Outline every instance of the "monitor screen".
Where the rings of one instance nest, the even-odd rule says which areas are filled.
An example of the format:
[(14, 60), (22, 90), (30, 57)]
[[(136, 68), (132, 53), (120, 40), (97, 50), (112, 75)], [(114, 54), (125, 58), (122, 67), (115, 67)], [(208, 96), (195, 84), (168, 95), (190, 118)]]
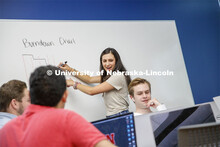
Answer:
[(92, 122), (92, 124), (104, 134), (106, 135), (107, 139), (113, 143), (114, 144), (120, 147), (136, 147), (136, 136), (135, 129), (134, 118), (133, 113), (128, 113), (123, 115), (122, 115), (111, 118), (104, 119)]
[(153, 130), (154, 135), (156, 144), (159, 147), (167, 147), (165, 146), (173, 147), (177, 146), (178, 142), (177, 137), (178, 129), (181, 125), (182, 126), (205, 123), (214, 122), (215, 122), (215, 120), (210, 104), (204, 104), (206, 105), (201, 105), (193, 107), (182, 109), (177, 110), (168, 112), (160, 113), (153, 115), (150, 116), (150, 119)]

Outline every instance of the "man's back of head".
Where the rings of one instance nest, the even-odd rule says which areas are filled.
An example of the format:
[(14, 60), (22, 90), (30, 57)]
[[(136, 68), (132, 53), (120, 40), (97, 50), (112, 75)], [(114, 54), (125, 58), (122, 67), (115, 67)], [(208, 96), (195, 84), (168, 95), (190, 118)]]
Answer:
[(36, 69), (31, 75), (29, 80), (30, 86), (30, 91), (31, 103), (37, 105), (47, 106), (54, 107), (58, 104), (61, 99), (63, 95), (66, 90), (66, 83), (65, 76), (61, 75), (55, 75), (55, 71), (60, 69), (54, 66), (49, 66), (51, 65), (47, 66), (43, 66)]

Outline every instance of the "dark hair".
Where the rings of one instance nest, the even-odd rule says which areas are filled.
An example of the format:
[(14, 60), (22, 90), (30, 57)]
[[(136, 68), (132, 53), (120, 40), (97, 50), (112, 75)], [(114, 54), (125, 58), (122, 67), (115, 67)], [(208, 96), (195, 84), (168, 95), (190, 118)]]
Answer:
[(2, 112), (6, 112), (12, 100), (12, 99), (16, 99), (17, 101), (22, 102), (22, 98), (24, 95), (24, 89), (27, 88), (26, 83), (22, 81), (18, 80), (12, 80), (8, 81), (9, 82), (3, 84), (0, 89), (0, 111)]
[[(116, 61), (115, 66), (113, 70), (114, 71), (126, 72), (127, 71), (123, 65), (122, 61), (121, 60), (120, 56), (117, 51), (113, 48), (107, 48), (101, 53), (100, 58), (100, 72), (104, 71), (102, 75), (101, 76), (101, 83), (107, 80), (110, 76), (111, 75), (107, 75), (107, 73), (104, 69), (102, 63), (102, 59), (103, 55), (111, 53), (114, 55)], [(131, 79), (129, 75), (124, 75), (126, 79), (127, 84), (128, 86), (131, 81)]]
[(66, 89), (66, 83), (65, 76), (63, 75), (56, 75), (56, 73), (60, 73), (62, 71), (59, 71), (60, 69), (54, 66), (49, 65), (47, 66), (42, 66), (36, 69), (31, 75), (29, 81), (30, 87), (30, 91), (31, 103), (33, 104), (47, 106), (52, 106), (50, 107), (56, 106), (61, 99)]
[(145, 79), (141, 78), (134, 78), (136, 79), (132, 80), (128, 87), (128, 91), (131, 96), (134, 96), (134, 91), (133, 87), (138, 85), (141, 84), (146, 84), (144, 83), (148, 84), (150, 92), (151, 92), (151, 86), (150, 82)]

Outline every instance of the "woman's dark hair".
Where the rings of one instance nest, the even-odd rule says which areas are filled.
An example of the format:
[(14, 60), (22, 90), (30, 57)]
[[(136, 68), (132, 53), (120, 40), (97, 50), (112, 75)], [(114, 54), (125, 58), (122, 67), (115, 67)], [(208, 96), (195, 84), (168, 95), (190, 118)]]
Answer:
[[(103, 74), (101, 76), (101, 83), (107, 80), (111, 75), (107, 75), (107, 73), (104, 69), (103, 65), (102, 64), (102, 59), (103, 55), (111, 53), (114, 55), (116, 62), (115, 61), (115, 66), (113, 70), (114, 71), (126, 72), (127, 71), (123, 65), (123, 64), (119, 55), (117, 51), (113, 48), (107, 48), (101, 53), (100, 58), (100, 72), (102, 73), (103, 70)], [(126, 79), (127, 84), (128, 86), (131, 81), (131, 79), (129, 75), (124, 75)]]

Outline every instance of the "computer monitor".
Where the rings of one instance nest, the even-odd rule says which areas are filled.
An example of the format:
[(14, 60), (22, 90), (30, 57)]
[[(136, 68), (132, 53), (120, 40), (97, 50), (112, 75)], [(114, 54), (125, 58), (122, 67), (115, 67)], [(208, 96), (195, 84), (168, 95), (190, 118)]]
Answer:
[(168, 112), (152, 114), (150, 117), (150, 121), (152, 126), (154, 136), (156, 144), (156, 146), (161, 147), (173, 147), (177, 146), (178, 142), (177, 137), (178, 132), (178, 128), (181, 126), (185, 126), (189, 125), (207, 123), (211, 122), (215, 122), (215, 120), (210, 104), (206, 104), (204, 105), (200, 105), (188, 108), (171, 111)]
[(134, 118), (133, 113), (128, 113), (126, 114), (125, 114), (111, 118), (104, 119), (92, 122), (91, 123), (104, 134), (106, 135), (107, 139), (113, 143), (114, 144), (120, 147), (135, 147), (137, 146), (136, 141), (136, 134), (135, 129)]

